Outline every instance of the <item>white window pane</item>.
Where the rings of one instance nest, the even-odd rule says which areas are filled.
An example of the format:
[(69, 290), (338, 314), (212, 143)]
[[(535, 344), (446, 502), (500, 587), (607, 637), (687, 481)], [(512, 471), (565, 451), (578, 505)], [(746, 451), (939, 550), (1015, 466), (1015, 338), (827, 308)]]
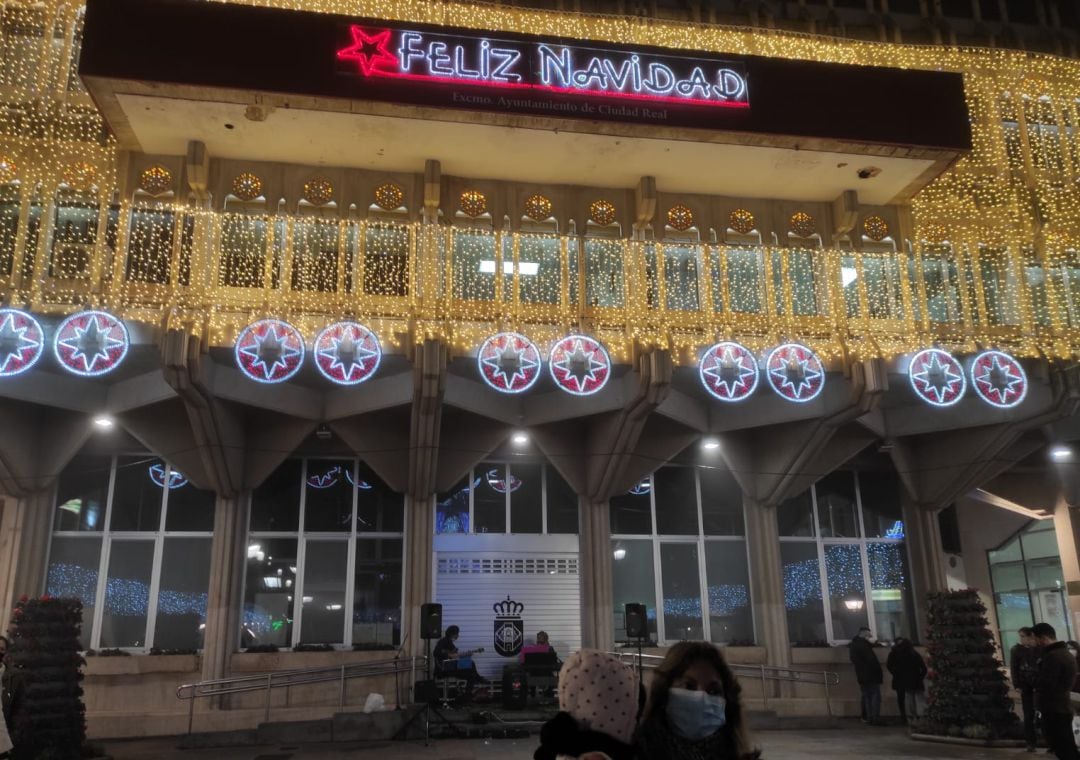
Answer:
[(640, 603), (646, 606), (650, 637), (655, 640), (657, 616), (653, 556), (653, 543), (649, 540), (619, 540), (611, 542), (614, 554), (613, 567), (613, 596), (615, 628), (615, 640), (622, 642), (627, 641), (624, 616), (625, 605), (629, 603)]
[(789, 636), (793, 645), (804, 645), (825, 642), (827, 638), (826, 634), (819, 561), (816, 542), (781, 542), (780, 549), (784, 578), (785, 600)]
[(160, 513), (163, 495), (161, 484), (164, 480), (165, 464), (161, 459), (140, 457), (120, 457), (118, 460), (111, 507), (110, 531), (157, 531), (160, 526)]
[(826, 577), (829, 591), (829, 606), (833, 629), (833, 640), (849, 640), (855, 637), (860, 628), (868, 625), (863, 571), (860, 546), (856, 545), (840, 544), (842, 545), (826, 545), (824, 549)]
[(375, 649), (382, 648), (391, 648), (400, 644), (401, 606), (403, 583), (403, 539), (377, 539), (373, 540), (357, 540), (356, 548), (355, 586), (352, 625), (354, 647)]
[(300, 642), (306, 644), (342, 644), (344, 633), (346, 580), (348, 544), (344, 541), (308, 541), (306, 547), (303, 583), (303, 613)]
[(754, 636), (746, 550), (745, 541), (713, 541), (705, 543), (705, 548), (711, 640), (716, 643), (731, 643), (749, 644), (753, 642)]
[(542, 499), (543, 495), (542, 468), (541, 464), (511, 464), (510, 469), (511, 499), (511, 533), (522, 534), (538, 534), (542, 532)]
[(912, 636), (912, 630), (908, 612), (912, 605), (905, 545), (900, 543), (874, 543), (867, 543), (867, 551), (871, 582), (871, 597), (873, 602), (877, 637), (884, 641), (895, 641), (898, 636)]
[(83, 602), (82, 623), (80, 641), (83, 648), (89, 648), (98, 582), (102, 539), (98, 537), (55, 537), (52, 542), (46, 589), (47, 594), (52, 597), (78, 598)]
[(854, 473), (849, 471), (837, 471), (827, 476), (815, 485), (820, 533), (821, 537), (848, 538), (858, 538), (859, 534), (856, 507)]
[(164, 542), (154, 639), (153, 646), (163, 649), (201, 649), (203, 645), (203, 633), (206, 613), (211, 557), (211, 538), (167, 538)]
[(252, 537), (248, 541), (243, 620), (241, 635), (241, 647), (273, 645), (279, 647), (291, 646), (294, 594), (297, 560), (297, 542), (296, 538), (284, 539), (272, 539)]
[(697, 497), (694, 469), (689, 467), (663, 467), (655, 473), (654, 480), (657, 521), (657, 532), (662, 535), (699, 535), (697, 507)]
[(104, 612), (101, 623), (100, 644), (101, 648), (130, 647), (141, 647), (146, 645), (146, 632), (154, 551), (154, 542), (150, 540), (112, 541), (110, 550)]
[(661, 574), (664, 609), (665, 639), (670, 640), (701, 640), (704, 636), (700, 581), (697, 544), (675, 543), (663, 543), (661, 547)]

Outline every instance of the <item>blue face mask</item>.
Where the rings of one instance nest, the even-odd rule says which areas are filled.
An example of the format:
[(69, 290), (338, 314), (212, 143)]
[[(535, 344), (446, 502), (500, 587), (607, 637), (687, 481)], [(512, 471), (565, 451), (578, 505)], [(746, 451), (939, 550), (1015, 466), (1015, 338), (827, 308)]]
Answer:
[(721, 696), (713, 696), (703, 691), (694, 691), (678, 688), (670, 688), (666, 712), (667, 717), (675, 731), (684, 738), (695, 741), (711, 736), (726, 724), (726, 700)]

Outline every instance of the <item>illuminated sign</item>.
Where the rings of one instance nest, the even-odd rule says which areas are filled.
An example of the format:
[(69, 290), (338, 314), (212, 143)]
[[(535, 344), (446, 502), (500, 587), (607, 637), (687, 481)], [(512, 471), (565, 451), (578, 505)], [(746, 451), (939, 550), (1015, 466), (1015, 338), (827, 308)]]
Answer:
[(399, 80), (404, 87), (408, 82), (450, 85), (456, 89), (448, 98), (450, 105), (507, 110), (532, 110), (577, 117), (666, 120), (665, 105), (694, 108), (749, 109), (747, 71), (742, 63), (717, 60), (560, 44), (549, 41), (513, 40), (352, 24), (348, 29), (349, 43), (336, 50), (340, 71), (368, 79)]

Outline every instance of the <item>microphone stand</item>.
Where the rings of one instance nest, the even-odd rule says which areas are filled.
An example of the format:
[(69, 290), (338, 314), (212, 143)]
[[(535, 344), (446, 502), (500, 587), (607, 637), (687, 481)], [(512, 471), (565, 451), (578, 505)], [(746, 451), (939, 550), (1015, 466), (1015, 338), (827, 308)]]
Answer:
[(408, 641), (411, 631), (405, 634), (405, 636), (401, 643), (395, 656), (395, 676), (396, 698), (396, 705), (395, 710), (398, 711), (402, 710), (400, 677), (401, 673), (399, 665), (400, 658), (404, 652), (405, 646)]

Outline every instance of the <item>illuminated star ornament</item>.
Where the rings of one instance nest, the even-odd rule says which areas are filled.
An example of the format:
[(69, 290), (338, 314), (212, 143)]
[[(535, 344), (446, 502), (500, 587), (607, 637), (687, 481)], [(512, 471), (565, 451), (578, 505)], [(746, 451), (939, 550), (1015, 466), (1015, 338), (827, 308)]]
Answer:
[(767, 377), (770, 385), (777, 394), (789, 401), (800, 403), (807, 402), (817, 397), (824, 387), (825, 373), (822, 363), (814, 352), (802, 344), (790, 343), (776, 347), (769, 355), (766, 364)]
[(912, 359), (909, 366), (908, 374), (911, 385), (916, 394), (924, 401), (934, 406), (945, 407), (953, 405), (961, 399), (966, 389), (966, 382), (963, 369), (957, 360), (948, 352), (932, 348), (918, 352)]
[(314, 346), (315, 364), (320, 373), (332, 382), (343, 385), (356, 385), (372, 377), (377, 370), (381, 359), (381, 348), (378, 340), (374, 333), (366, 327), (354, 322), (339, 322), (326, 328), (317, 336)]
[(388, 50), (391, 39), (391, 31), (387, 29), (366, 30), (359, 26), (353, 24), (350, 28), (353, 44), (337, 51), (337, 59), (345, 61), (354, 61), (363, 75), (369, 76), (388, 70), (396, 72), (398, 68), (398, 58)]
[(560, 340), (552, 347), (549, 358), (549, 370), (552, 378), (560, 389), (574, 395), (590, 395), (599, 391), (607, 384), (611, 374), (611, 363), (608, 353), (600, 343), (591, 337), (580, 335), (570, 335)]
[(759, 380), (759, 375), (756, 357), (746, 348), (735, 342), (721, 342), (711, 347), (702, 358), (699, 368), (701, 382), (709, 393), (721, 401), (734, 402), (746, 399), (756, 390)]
[(287, 380), (297, 373), (302, 365), (305, 354), (304, 339), (298, 330), (287, 322), (274, 319), (264, 319), (246, 326), (236, 340), (235, 355), (237, 363), (243, 373), (253, 380), (263, 383), (277, 383)]
[(529, 339), (519, 334), (506, 332), (497, 334), (487, 339), (480, 347), (477, 358), (479, 372), (486, 383), (495, 390), (505, 393), (521, 393), (532, 387), (540, 377), (541, 359), (539, 351)]
[(1001, 408), (1011, 408), (1022, 402), (1028, 390), (1028, 380), (1025, 372), (1017, 360), (1005, 353), (991, 349), (976, 356), (971, 367), (972, 382), (978, 396), (989, 404)]
[(61, 323), (54, 338), (54, 354), (63, 368), (75, 374), (83, 376), (99, 376), (114, 370), (126, 356), (130, 345), (128, 332), (124, 323), (113, 315), (100, 311), (84, 311), (70, 316)]
[(28, 370), (38, 361), (44, 351), (44, 335), (40, 324), (28, 313), (14, 309), (0, 309), (0, 378), (15, 376)]

